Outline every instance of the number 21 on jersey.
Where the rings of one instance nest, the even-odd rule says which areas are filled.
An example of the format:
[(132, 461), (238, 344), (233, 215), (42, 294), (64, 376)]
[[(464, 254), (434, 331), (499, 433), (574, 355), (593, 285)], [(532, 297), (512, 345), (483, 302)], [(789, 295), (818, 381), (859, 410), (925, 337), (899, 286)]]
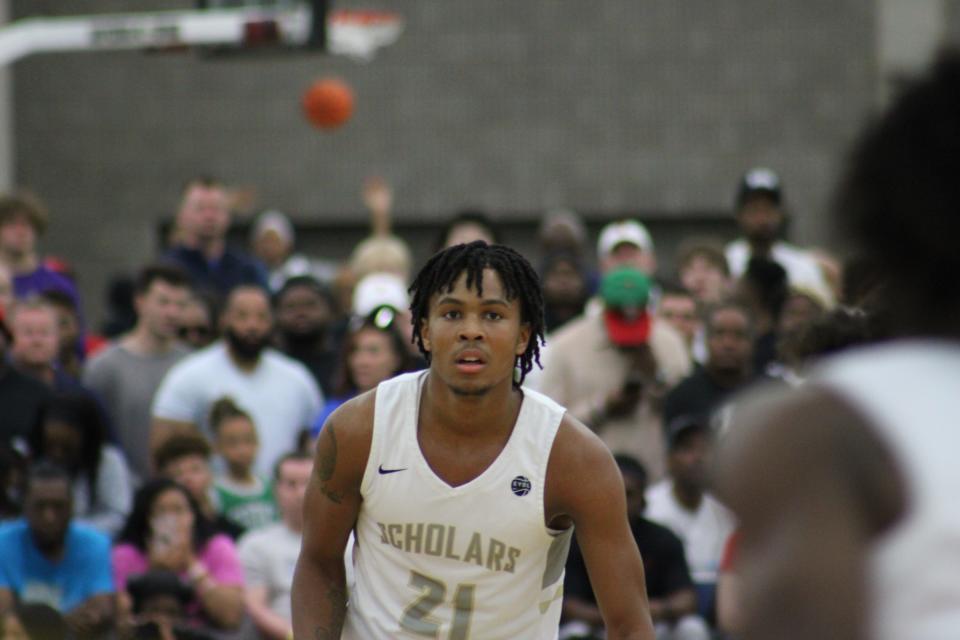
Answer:
[[(406, 608), (400, 622), (400, 626), (407, 631), (429, 638), (438, 638), (441, 624), (430, 618), (430, 613), (445, 601), (447, 590), (446, 584), (433, 578), (412, 571), (409, 585), (422, 594)], [(473, 609), (475, 585), (459, 584), (455, 590), (453, 596), (453, 617), (448, 640), (469, 640), (470, 620)]]

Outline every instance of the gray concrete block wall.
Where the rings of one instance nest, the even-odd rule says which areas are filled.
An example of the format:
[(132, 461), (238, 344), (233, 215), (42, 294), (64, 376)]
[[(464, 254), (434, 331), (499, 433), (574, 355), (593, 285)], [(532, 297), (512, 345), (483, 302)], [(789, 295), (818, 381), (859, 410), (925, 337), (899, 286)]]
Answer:
[[(781, 172), (795, 217), (793, 236), (802, 241), (827, 241), (825, 211), (842, 151), (875, 103), (874, 0), (634, 0), (509, 2), (399, 1), (375, 5), (403, 12), (408, 23), (401, 40), (368, 64), (307, 54), (211, 60), (196, 56), (99, 53), (51, 55), (24, 60), (13, 68), (17, 182), (32, 187), (47, 200), (55, 217), (46, 248), (74, 261), (88, 299), (98, 299), (108, 273), (140, 264), (155, 249), (157, 220), (173, 211), (180, 182), (195, 172), (212, 172), (233, 183), (256, 186), (260, 206), (278, 208), (309, 224), (363, 222), (359, 190), (365, 175), (382, 174), (395, 186), (399, 221), (437, 221), (465, 204), (485, 207), (496, 216), (533, 216), (548, 206), (572, 206), (599, 218), (635, 213), (682, 221), (685, 215), (726, 216), (738, 175), (751, 164), (768, 164)], [(356, 89), (356, 111), (350, 123), (334, 133), (316, 133), (299, 115), (299, 95), (314, 78), (338, 74)], [(186, 6), (192, 3), (87, 0), (85, 10), (110, 11)], [(14, 1), (15, 15), (70, 13), (79, 3)], [(341, 0), (337, 6), (371, 6), (358, 0)], [(333, 239), (321, 250), (345, 252)]]

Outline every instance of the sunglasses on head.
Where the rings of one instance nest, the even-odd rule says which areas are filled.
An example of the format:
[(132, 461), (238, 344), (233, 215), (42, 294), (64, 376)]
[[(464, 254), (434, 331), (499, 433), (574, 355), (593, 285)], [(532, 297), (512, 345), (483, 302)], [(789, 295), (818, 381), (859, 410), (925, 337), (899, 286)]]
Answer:
[(352, 330), (357, 330), (366, 323), (371, 324), (378, 329), (384, 331), (390, 329), (395, 323), (397, 319), (398, 313), (394, 308), (386, 305), (382, 305), (374, 309), (371, 313), (366, 316), (354, 316), (351, 321), (350, 325)]

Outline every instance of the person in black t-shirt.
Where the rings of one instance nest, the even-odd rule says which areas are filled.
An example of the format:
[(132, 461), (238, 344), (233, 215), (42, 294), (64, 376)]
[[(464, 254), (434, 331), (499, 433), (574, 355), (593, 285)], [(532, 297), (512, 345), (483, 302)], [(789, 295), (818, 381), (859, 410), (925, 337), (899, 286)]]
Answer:
[(277, 349), (305, 365), (327, 399), (334, 394), (335, 374), (346, 322), (338, 312), (333, 294), (327, 287), (310, 275), (290, 277), (273, 297), (273, 305), (276, 318)]
[[(679, 538), (668, 529), (644, 518), (647, 477), (645, 469), (636, 459), (626, 455), (616, 455), (615, 459), (621, 472), (625, 486), (630, 527), (643, 559), (647, 594), (658, 640), (707, 640), (711, 634), (706, 622), (697, 613), (697, 596), (687, 565), (683, 544)], [(581, 553), (577, 544), (575, 535), (567, 561), (564, 588), (563, 614), (560, 633), (562, 640), (603, 638), (602, 620)]]
[(736, 302), (725, 302), (717, 305), (707, 311), (704, 320), (706, 335), (707, 361), (668, 393), (664, 402), (664, 424), (669, 425), (679, 417), (686, 416), (702, 420), (709, 423), (723, 403), (735, 393), (751, 383), (770, 379), (755, 369), (753, 364), (754, 354), (753, 343), (755, 325), (748, 309)]
[(0, 405), (3, 409), (0, 425), (0, 444), (14, 448), (25, 454), (27, 437), (39, 419), (43, 404), (51, 394), (51, 390), (43, 383), (18, 371), (9, 363), (7, 355), (13, 340), (13, 336), (6, 322), (4, 310), (0, 308)]

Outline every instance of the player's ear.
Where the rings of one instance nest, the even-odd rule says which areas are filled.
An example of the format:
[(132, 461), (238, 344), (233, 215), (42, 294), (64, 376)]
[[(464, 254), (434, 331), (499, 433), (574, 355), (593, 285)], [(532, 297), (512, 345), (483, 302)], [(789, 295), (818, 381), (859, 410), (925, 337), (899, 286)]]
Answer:
[(429, 334), (429, 324), (426, 318), (420, 318), (419, 325), (420, 335), (424, 350), (429, 352), (431, 350)]
[(532, 335), (532, 329), (529, 322), (523, 322), (520, 326), (520, 330), (515, 349), (515, 354), (519, 356), (523, 354), (527, 349)]

